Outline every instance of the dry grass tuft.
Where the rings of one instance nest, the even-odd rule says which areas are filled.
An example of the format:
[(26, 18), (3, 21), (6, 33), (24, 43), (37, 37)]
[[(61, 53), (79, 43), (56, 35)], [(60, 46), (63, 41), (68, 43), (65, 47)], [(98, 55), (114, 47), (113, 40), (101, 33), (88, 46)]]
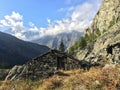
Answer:
[[(119, 65), (115, 67), (111, 67), (104, 69), (100, 67), (94, 67), (92, 68), (88, 71), (82, 71), (81, 69), (68, 71), (62, 71), (63, 73), (68, 74), (70, 75), (65, 77), (58, 76), (54, 76), (50, 78), (43, 81), (42, 86), (41, 84), (38, 90), (117, 90), (115, 89), (120, 88), (120, 65)], [(57, 85), (53, 82), (60, 83)]]

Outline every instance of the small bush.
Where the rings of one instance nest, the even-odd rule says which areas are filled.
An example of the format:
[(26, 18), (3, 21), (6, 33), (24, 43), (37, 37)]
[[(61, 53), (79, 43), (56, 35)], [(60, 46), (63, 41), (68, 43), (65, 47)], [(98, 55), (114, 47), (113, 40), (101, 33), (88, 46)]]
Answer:
[(119, 22), (120, 21), (120, 17), (119, 15), (116, 21), (117, 22)]
[(113, 16), (112, 20), (111, 20), (108, 28), (111, 28), (115, 23), (115, 16)]

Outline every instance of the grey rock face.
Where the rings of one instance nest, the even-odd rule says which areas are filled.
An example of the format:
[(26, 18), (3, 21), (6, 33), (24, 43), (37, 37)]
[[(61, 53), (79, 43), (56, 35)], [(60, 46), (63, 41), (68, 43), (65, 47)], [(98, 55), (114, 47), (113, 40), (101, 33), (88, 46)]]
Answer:
[(0, 69), (0, 80), (4, 80), (7, 75), (8, 75), (9, 69)]
[(110, 27), (114, 25), (114, 24), (119, 22), (120, 20), (120, 0), (103, 0), (102, 4), (99, 11), (98, 12), (95, 17), (92, 23), (90, 30), (89, 30), (85, 33), (90, 33), (95, 31), (98, 30), (102, 33), (104, 33), (104, 32), (109, 30)]
[(23, 65), (24, 66), (19, 66), (15, 65), (9, 72), (5, 79), (6, 80), (12, 80), (17, 79), (21, 79), (21, 77), (27, 70), (27, 68)]
[(104, 49), (108, 47), (106, 46), (110, 46), (120, 42), (120, 22), (117, 23), (112, 27), (108, 30), (110, 31), (108, 31), (101, 36), (97, 39), (94, 45), (94, 50), (93, 48), (94, 53), (96, 53), (100, 51), (102, 49)]
[[(113, 64), (120, 64), (120, 0), (103, 0), (103, 2), (100, 8), (100, 9), (94, 19), (90, 29), (89, 29), (84, 33), (87, 34), (88, 34), (96, 32), (97, 30), (100, 31), (101, 35), (102, 36), (100, 36), (94, 41), (92, 46), (90, 45), (87, 46), (90, 47), (91, 47), (91, 49), (90, 51), (87, 47), (85, 50), (81, 50), (79, 49), (76, 55), (77, 58), (80, 59), (82, 58), (83, 60), (88, 61), (92, 63), (98, 63), (103, 65), (103, 64), (105, 65), (106, 63)], [(86, 55), (83, 55), (84, 54)]]
[(86, 54), (87, 56), (83, 58), (84, 54), (83, 56), (80, 52), (86, 52), (86, 50), (79, 51), (76, 55), (78, 59), (82, 59), (81, 58), (86, 61), (93, 63), (93, 64), (99, 62), (101, 64), (109, 63), (112, 64), (120, 64), (120, 22), (117, 23), (112, 27), (108, 30), (110, 31), (108, 31), (99, 37), (94, 43), (93, 48), (89, 54)]

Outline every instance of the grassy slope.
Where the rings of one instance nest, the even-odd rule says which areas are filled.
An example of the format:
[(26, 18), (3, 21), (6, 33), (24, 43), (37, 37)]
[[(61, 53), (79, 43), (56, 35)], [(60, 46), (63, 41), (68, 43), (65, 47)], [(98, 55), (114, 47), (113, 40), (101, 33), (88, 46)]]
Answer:
[(84, 71), (80, 69), (76, 70), (66, 71), (60, 71), (62, 72), (58, 75), (54, 75), (54, 76), (49, 78), (42, 81), (38, 81), (34, 82), (30, 81), (12, 81), (0, 82), (0, 90), (13, 90), (13, 88), (17, 88), (14, 90), (116, 90), (117, 87), (120, 87), (120, 65), (116, 65), (118, 66), (106, 68), (96, 67), (92, 68), (88, 71)]

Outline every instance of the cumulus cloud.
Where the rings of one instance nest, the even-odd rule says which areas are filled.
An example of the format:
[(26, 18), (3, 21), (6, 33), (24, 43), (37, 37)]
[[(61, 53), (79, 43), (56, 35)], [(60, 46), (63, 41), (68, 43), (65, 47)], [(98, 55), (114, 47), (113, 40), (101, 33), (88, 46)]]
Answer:
[(6, 18), (4, 20), (0, 20), (0, 26), (3, 27), (7, 27), (12, 29), (9, 29), (9, 33), (10, 33), (15, 36), (22, 39), (25, 39), (25, 35), (21, 34), (25, 31), (23, 24), (23, 20), (22, 22), (23, 18), (23, 16), (18, 13), (14, 12), (13, 11), (11, 15), (7, 15), (3, 17)]
[(86, 2), (80, 5), (74, 6), (73, 8), (73, 6), (69, 8), (64, 8), (66, 9), (61, 8), (58, 10), (62, 11), (64, 10), (68, 12), (66, 13), (68, 18), (64, 18), (61, 20), (57, 20), (53, 21), (54, 23), (53, 25), (52, 21), (48, 23), (50, 24), (49, 27), (45, 28), (40, 28), (40, 37), (42, 37), (46, 35), (54, 35), (64, 32), (69, 32), (76, 31), (83, 32), (84, 30), (85, 29), (90, 26), (91, 23), (93, 18), (95, 15), (98, 9), (100, 4), (100, 0), (95, 0), (97, 1), (91, 0), (88, 1), (90, 2)]
[[(67, 8), (63, 8), (59, 9), (59, 11), (63, 11), (65, 9), (66, 13), (66, 17), (60, 20), (56, 20), (52, 21), (51, 19), (47, 18), (47, 20), (48, 26), (46, 27), (37, 27), (34, 23), (30, 22), (29, 23), (29, 27), (25, 27), (23, 24), (23, 16), (16, 12), (12, 12), (12, 14), (10, 15), (6, 15), (4, 20), (0, 20), (0, 27), (10, 27), (11, 29), (11, 33), (15, 36), (21, 39), (26, 40), (32, 40), (36, 39), (49, 35), (56, 35), (60, 33), (66, 32), (70, 32), (75, 31), (83, 32), (85, 28), (89, 27), (93, 18), (95, 15), (99, 7), (100, 3), (101, 0), (90, 0), (88, 1), (87, 1), (79, 5), (75, 6), (67, 7)], [(73, 0), (68, 0), (68, 2), (70, 2)]]
[(0, 23), (4, 26), (15, 26), (13, 27), (18, 26), (23, 26), (22, 17), (24, 17), (19, 14), (20, 13), (13, 12), (12, 11), (12, 15), (9, 16), (9, 15), (4, 16), (5, 20), (0, 20)]
[(30, 25), (29, 31), (31, 31), (35, 32), (39, 30), (37, 26), (35, 26), (35, 24), (31, 22), (29, 22), (29, 27)]

